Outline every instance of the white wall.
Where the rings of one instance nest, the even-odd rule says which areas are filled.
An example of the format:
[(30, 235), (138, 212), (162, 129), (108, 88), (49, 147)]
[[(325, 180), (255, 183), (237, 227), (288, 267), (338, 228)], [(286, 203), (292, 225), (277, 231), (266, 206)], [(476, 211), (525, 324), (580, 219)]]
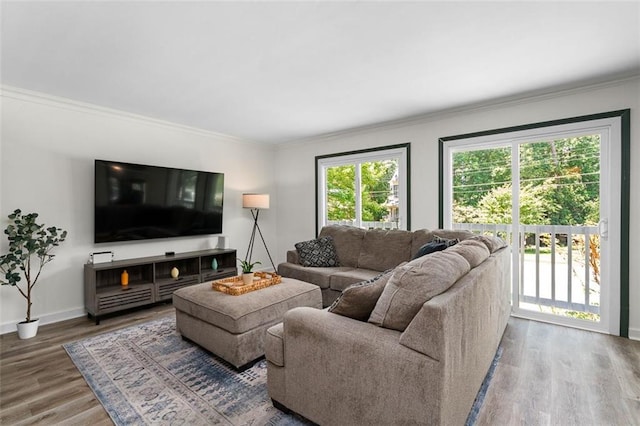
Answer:
[(432, 229), (438, 227), (438, 138), (499, 128), (630, 108), (632, 117), (631, 142), (631, 211), (630, 238), (631, 242), (630, 261), (630, 336), (640, 340), (640, 250), (640, 246), (634, 242), (640, 241), (640, 170), (640, 134), (637, 127), (640, 102), (640, 77), (616, 82), (495, 105), (438, 115), (408, 122), (344, 133), (330, 137), (279, 145), (277, 156), (279, 173), (277, 177), (278, 199), (278, 261), (283, 261), (287, 250), (292, 248), (295, 242), (315, 237), (315, 170), (315, 156), (407, 142), (411, 142), (411, 229), (428, 228)]
[[(1, 94), (2, 121), (0, 159), (0, 230), (7, 226), (7, 215), (18, 207), (24, 212), (38, 212), (42, 222), (69, 230), (68, 239), (55, 251), (56, 259), (46, 267), (35, 288), (32, 315), (45, 323), (84, 315), (83, 265), (93, 251), (114, 250), (117, 259), (163, 254), (166, 250), (178, 252), (215, 247), (218, 238), (209, 236), (97, 245), (93, 243), (93, 163), (95, 158), (225, 173), (225, 191), (223, 232), (228, 238), (228, 246), (238, 250), (239, 257), (244, 258), (252, 225), (250, 211), (242, 209), (241, 194), (245, 192), (267, 192), (272, 194), (272, 204), (276, 203), (273, 169), (274, 148), (219, 135), (26, 91), (4, 87)], [(24, 319), (26, 303), (14, 287), (0, 286), (0, 332), (15, 331), (15, 323)], [(266, 239), (275, 243), (275, 209), (261, 212), (260, 223)], [(267, 265), (269, 261), (261, 246), (257, 243), (253, 258)], [(0, 250), (6, 252), (7, 240), (0, 234)]]

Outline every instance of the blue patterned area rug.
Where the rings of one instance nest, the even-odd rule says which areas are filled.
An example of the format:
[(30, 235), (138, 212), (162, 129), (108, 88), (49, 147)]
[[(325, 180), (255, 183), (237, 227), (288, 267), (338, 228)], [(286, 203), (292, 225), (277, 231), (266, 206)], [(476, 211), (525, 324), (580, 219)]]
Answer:
[[(164, 318), (62, 345), (116, 425), (302, 425), (309, 424), (303, 419), (280, 411), (273, 407), (267, 393), (266, 380), (267, 373), (266, 361), (262, 360), (242, 373), (236, 372), (230, 365), (194, 344), (183, 340), (175, 328), (175, 316)], [(466, 426), (474, 425), (490, 381), (502, 352), (499, 348), (467, 419)]]
[(272, 406), (266, 387), (266, 362), (262, 360), (242, 373), (238, 373), (228, 364), (192, 343), (183, 340), (175, 330), (175, 317), (169, 317), (62, 345), (116, 425), (301, 425), (306, 423), (299, 418), (283, 413)]

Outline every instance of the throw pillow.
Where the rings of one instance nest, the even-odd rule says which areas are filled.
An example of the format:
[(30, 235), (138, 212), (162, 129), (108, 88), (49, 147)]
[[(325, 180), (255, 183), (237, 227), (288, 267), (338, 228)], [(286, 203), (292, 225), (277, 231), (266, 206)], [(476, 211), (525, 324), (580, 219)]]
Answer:
[(299, 257), (299, 261), (302, 266), (309, 267), (335, 267), (339, 266), (339, 263), (332, 237), (327, 236), (312, 240), (296, 243), (295, 246)]
[(420, 247), (420, 248), (413, 257), (412, 260), (419, 258), (425, 255), (430, 254), (437, 251), (441, 251), (458, 243), (460, 241), (457, 239), (448, 239), (437, 236), (434, 236), (432, 240)]
[(444, 250), (413, 261), (404, 266), (395, 269), (369, 318), (368, 322), (390, 329), (404, 331), (422, 307), (425, 302), (447, 290), (470, 270), (470, 264), (459, 254)]
[(392, 275), (393, 269), (389, 269), (373, 278), (351, 285), (343, 290), (342, 294), (333, 303), (327, 311), (343, 316), (362, 321), (367, 321), (386, 285)]
[(507, 246), (506, 242), (499, 237), (495, 236), (485, 235), (477, 235), (469, 239), (473, 240), (478, 240), (483, 242), (487, 247), (491, 254), (498, 250), (502, 248)]
[(487, 247), (483, 242), (475, 239), (468, 239), (460, 242), (449, 250), (459, 254), (467, 260), (472, 268), (474, 268), (486, 260), (490, 255), (489, 249)]
[(458, 243), (460, 240), (456, 238), (450, 239), (440, 237), (436, 235), (433, 239), (432, 242), (438, 243), (442, 243), (446, 244), (446, 247), (450, 247)]
[(414, 260), (421, 257), (435, 252), (444, 250), (448, 247), (446, 243), (442, 242), (435, 242), (433, 241), (422, 245), (413, 257), (412, 260)]

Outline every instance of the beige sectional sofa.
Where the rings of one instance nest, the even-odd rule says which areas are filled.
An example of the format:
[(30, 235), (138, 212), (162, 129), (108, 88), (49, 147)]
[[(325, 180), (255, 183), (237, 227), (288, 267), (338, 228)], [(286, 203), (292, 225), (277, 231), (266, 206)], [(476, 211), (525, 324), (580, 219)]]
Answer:
[[(498, 347), (510, 313), (510, 250), (497, 240), (476, 237), (445, 250), (418, 258), (385, 274), (372, 284), (352, 286), (344, 295), (356, 288), (370, 288), (380, 281), (382, 289), (368, 320), (358, 320), (329, 311), (310, 308), (295, 308), (287, 312), (282, 323), (268, 329), (265, 343), (269, 395), (277, 407), (293, 411), (320, 425), (463, 425)], [(364, 262), (369, 267), (361, 268), (357, 262), (370, 254), (365, 231), (355, 255), (332, 274), (328, 271), (306, 271), (306, 275), (296, 275), (320, 285), (323, 291), (337, 292), (333, 279), (338, 273), (336, 283), (344, 283), (346, 275), (356, 279), (378, 274), (390, 266), (387, 262), (405, 260), (419, 247), (418, 238), (430, 239), (428, 230), (403, 234), (404, 248), (399, 244), (387, 249), (377, 261), (381, 266)], [(440, 235), (466, 237), (464, 235), (441, 231)], [(289, 265), (284, 270), (302, 272), (299, 268)], [(336, 239), (336, 249), (343, 248), (339, 235)]]
[(431, 231), (424, 229), (414, 231), (392, 230), (366, 230), (354, 227), (341, 225), (330, 225), (322, 228), (318, 237), (332, 237), (340, 264), (340, 267), (305, 267), (300, 264), (298, 253), (295, 249), (287, 251), (287, 261), (278, 265), (278, 272), (281, 276), (293, 278), (318, 285), (322, 291), (323, 303), (325, 307), (331, 305), (349, 285), (372, 278), (384, 271), (395, 267), (401, 263), (410, 260), (424, 244), (433, 240), (434, 236), (451, 239), (465, 239), (475, 235), (468, 231), (438, 230)]

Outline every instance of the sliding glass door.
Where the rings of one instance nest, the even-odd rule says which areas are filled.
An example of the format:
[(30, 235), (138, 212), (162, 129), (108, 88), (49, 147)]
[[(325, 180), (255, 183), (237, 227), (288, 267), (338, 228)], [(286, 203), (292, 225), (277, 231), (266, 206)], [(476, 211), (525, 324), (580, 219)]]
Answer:
[(512, 307), (514, 315), (615, 334), (619, 333), (620, 304), (620, 273), (612, 259), (619, 259), (618, 239), (620, 230), (620, 192), (619, 143), (612, 143), (612, 135), (619, 134), (620, 122), (614, 118), (444, 141), (443, 146), (443, 218), (445, 227), (471, 230), (475, 232), (495, 234), (507, 240), (512, 247)]

